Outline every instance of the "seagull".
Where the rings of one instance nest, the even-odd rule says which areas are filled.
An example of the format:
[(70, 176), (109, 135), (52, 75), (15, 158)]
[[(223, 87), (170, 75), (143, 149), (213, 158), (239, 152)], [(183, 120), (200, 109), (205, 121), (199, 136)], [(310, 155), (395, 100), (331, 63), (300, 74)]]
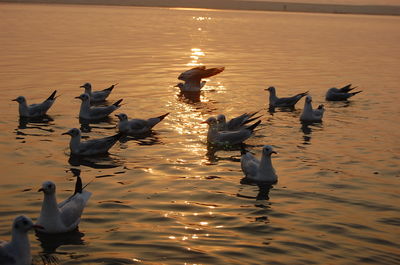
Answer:
[(82, 213), (92, 193), (85, 190), (82, 186), (82, 180), (78, 173), (74, 193), (67, 199), (61, 203), (57, 203), (56, 196), (56, 186), (53, 182), (49, 181), (44, 182), (38, 192), (44, 192), (44, 197), (40, 214), (37, 224), (45, 229), (37, 229), (39, 232), (51, 234), (70, 232), (78, 227)]
[(12, 227), (12, 237), (10, 242), (4, 241), (0, 242), (0, 264), (5, 265), (32, 265), (32, 260), (30, 248), (30, 244), (27, 232), (32, 229), (43, 229), (43, 227), (38, 225), (34, 225), (31, 219), (27, 217), (23, 216), (19, 216), (14, 219)]
[(264, 145), (262, 151), (261, 161), (258, 160), (254, 155), (249, 152), (243, 153), (241, 157), (241, 168), (244, 173), (246, 178), (256, 182), (275, 183), (277, 182), (277, 176), (275, 171), (272, 165), (271, 158), (271, 154), (276, 153), (273, 149), (272, 146)]
[(264, 90), (270, 91), (268, 92), (270, 93), (269, 98), (269, 104), (270, 108), (279, 107), (294, 108), (296, 103), (304, 96), (308, 94), (308, 90), (307, 92), (300, 93), (295, 95), (291, 97), (287, 97), (279, 98), (276, 96), (276, 91), (275, 87), (272, 86)]
[(88, 94), (84, 93), (79, 96), (74, 98), (81, 99), (82, 101), (80, 109), (79, 116), (80, 119), (89, 120), (99, 120), (105, 118), (110, 114), (121, 106), (120, 103), (121, 103), (123, 99), (118, 100), (118, 101), (111, 105), (104, 107), (91, 107), (90, 104), (90, 98)]
[(317, 109), (313, 109), (312, 106), (312, 97), (308, 95), (309, 96), (306, 96), (304, 108), (301, 114), (300, 119), (301, 122), (311, 123), (314, 122), (322, 122), (323, 114), (325, 110), (323, 104), (319, 105)]
[(106, 154), (111, 147), (122, 137), (122, 133), (117, 134), (103, 138), (94, 139), (85, 141), (86, 142), (81, 142), (81, 132), (78, 128), (73, 128), (68, 131), (61, 134), (64, 135), (71, 135), (70, 146), (71, 155), (82, 156), (89, 156), (93, 155)]
[(179, 75), (178, 79), (186, 82), (183, 83), (179, 83), (175, 86), (180, 88), (181, 92), (189, 92), (200, 91), (201, 88), (205, 85), (206, 81), (201, 81), (202, 78), (207, 78), (216, 75), (220, 73), (225, 69), (224, 67), (214, 68), (208, 68), (207, 70), (205, 66), (198, 66), (184, 72)]
[(91, 83), (85, 83), (84, 85), (80, 86), (80, 87), (85, 89), (85, 93), (89, 95), (90, 97), (90, 102), (93, 103), (102, 102), (106, 100), (106, 99), (110, 94), (116, 85), (119, 83), (111, 85), (110, 87), (103, 90), (97, 91), (92, 91), (92, 88)]
[(20, 117), (31, 118), (35, 118), (44, 116), (49, 109), (53, 104), (56, 98), (56, 94), (57, 90), (55, 90), (46, 100), (41, 103), (28, 105), (24, 96), (19, 96), (11, 101), (15, 101), (19, 103), (19, 113)]
[(121, 113), (116, 115), (119, 119), (118, 128), (119, 132), (129, 135), (140, 135), (145, 134), (150, 132), (153, 127), (164, 119), (169, 113), (153, 118), (150, 118), (146, 120), (142, 119), (132, 119), (128, 120), (128, 116), (123, 113)]
[(245, 113), (237, 117), (233, 118), (227, 122), (226, 123), (226, 118), (224, 114), (220, 114), (217, 116), (218, 130), (221, 131), (233, 131), (241, 129), (247, 124), (261, 117), (262, 116), (259, 116), (252, 118), (254, 115), (258, 113), (258, 110), (257, 112), (247, 113)]
[(260, 120), (253, 124), (249, 126), (236, 131), (218, 131), (218, 126), (216, 117), (211, 117), (202, 123), (207, 123), (209, 127), (207, 137), (207, 143), (214, 145), (230, 146), (240, 144), (246, 140), (252, 135), (254, 130), (261, 122)]
[(349, 92), (356, 88), (357, 87), (351, 87), (351, 84), (349, 84), (339, 89), (334, 87), (327, 90), (326, 97), (325, 97), (327, 101), (342, 101), (346, 100), (351, 97), (363, 91)]

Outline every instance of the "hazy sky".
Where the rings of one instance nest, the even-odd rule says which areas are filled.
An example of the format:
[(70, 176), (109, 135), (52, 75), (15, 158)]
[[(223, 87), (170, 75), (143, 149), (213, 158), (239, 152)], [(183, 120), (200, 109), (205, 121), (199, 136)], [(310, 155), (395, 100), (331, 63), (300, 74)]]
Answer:
[(371, 5), (400, 5), (400, 0), (253, 0), (256, 1), (264, 1), (285, 2), (306, 3), (316, 3), (335, 4), (350, 4)]

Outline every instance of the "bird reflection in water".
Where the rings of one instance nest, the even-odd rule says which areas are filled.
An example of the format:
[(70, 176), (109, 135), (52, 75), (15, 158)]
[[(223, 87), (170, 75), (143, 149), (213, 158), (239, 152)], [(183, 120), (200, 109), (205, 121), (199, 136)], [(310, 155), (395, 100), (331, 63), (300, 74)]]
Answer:
[(318, 129), (322, 129), (322, 123), (304, 123), (303, 121), (301, 128), (302, 133), (303, 131), (303, 140), (304, 140), (303, 144), (306, 145), (310, 144), (311, 139), (311, 135), (313, 131), (314, 130), (320, 128)]
[(265, 182), (257, 182), (257, 183), (245, 177), (241, 179), (240, 184), (251, 185), (257, 185), (259, 189), (256, 197), (252, 196), (247, 196), (238, 194), (237, 196), (240, 197), (252, 199), (256, 199), (258, 201), (265, 200), (269, 200), (269, 193), (272, 188), (273, 188), (273, 184)]
[[(135, 141), (140, 145), (149, 145), (162, 144), (162, 141), (159, 139), (158, 134), (157, 132), (151, 131), (149, 132), (144, 134), (138, 135), (132, 136), (134, 135), (127, 135), (123, 136), (120, 140), (121, 143), (126, 143), (130, 141)], [(122, 146), (120, 147), (123, 149), (126, 147)]]
[(115, 168), (123, 165), (123, 162), (119, 159), (115, 157), (112, 157), (108, 154), (103, 154), (105, 155), (87, 156), (88, 157), (83, 156), (79, 156), (71, 155), (68, 161), (71, 166), (75, 166), (76, 167), (81, 166), (85, 166), (96, 169), (102, 169)]
[(77, 229), (70, 232), (59, 234), (48, 234), (44, 233), (36, 232), (36, 236), (39, 241), (41, 246), (43, 250), (43, 254), (41, 254), (41, 259), (44, 261), (53, 261), (53, 263), (43, 263), (46, 264), (54, 264), (54, 256), (48, 254), (60, 253), (56, 251), (60, 246), (67, 245), (85, 245), (83, 238), (85, 234), (81, 232)]
[(201, 91), (192, 91), (184, 92), (180, 91), (177, 95), (177, 96), (179, 100), (189, 104), (194, 103), (202, 102), (201, 101)]
[[(207, 145), (207, 151), (205, 156), (206, 156), (209, 163), (210, 164), (217, 164), (218, 161), (223, 160), (227, 160), (235, 162), (240, 162), (240, 158), (241, 156), (240, 151), (249, 146), (243, 143), (242, 144), (231, 146), (218, 146), (210, 144)], [(226, 158), (218, 156), (215, 154), (219, 151), (238, 151), (237, 155), (230, 156)]]
[(30, 118), (20, 117), (19, 120), (19, 124), (17, 129), (16, 130), (18, 135), (25, 135), (40, 136), (40, 134), (31, 134), (20, 131), (21, 130), (31, 129), (35, 129), (47, 132), (53, 132), (55, 131), (51, 128), (46, 128), (52, 125), (54, 125), (50, 122), (54, 121), (50, 116), (46, 115), (45, 116), (38, 118)]
[[(105, 118), (100, 120), (93, 121), (82, 119), (80, 117), (79, 122), (81, 125), (80, 129), (82, 133), (83, 132), (87, 133), (92, 131), (92, 129), (101, 129), (114, 130), (116, 129), (115, 122), (112, 118), (108, 117)], [(103, 124), (108, 124), (111, 126), (99, 126)], [(92, 124), (96, 124), (97, 125), (92, 125)]]

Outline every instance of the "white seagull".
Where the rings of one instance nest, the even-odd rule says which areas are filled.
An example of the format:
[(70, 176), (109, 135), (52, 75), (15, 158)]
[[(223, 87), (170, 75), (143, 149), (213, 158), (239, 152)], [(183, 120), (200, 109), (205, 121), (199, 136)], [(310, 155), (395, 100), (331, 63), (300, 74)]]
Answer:
[(149, 133), (153, 127), (164, 119), (169, 113), (153, 118), (150, 118), (146, 120), (142, 119), (131, 119), (129, 120), (127, 115), (123, 113), (121, 113), (116, 115), (119, 119), (118, 128), (119, 132), (123, 133), (127, 135), (141, 135)]
[(111, 85), (110, 87), (103, 90), (97, 91), (92, 91), (92, 88), (91, 83), (85, 83), (84, 85), (80, 86), (80, 87), (85, 89), (85, 93), (89, 95), (90, 97), (90, 102), (92, 103), (96, 103), (105, 101), (106, 99), (110, 94), (116, 85), (119, 83)]
[(236, 131), (219, 131), (217, 121), (215, 117), (211, 117), (202, 123), (207, 123), (209, 127), (207, 137), (207, 141), (209, 144), (223, 146), (231, 146), (243, 143), (246, 140), (252, 135), (254, 130), (261, 122), (260, 120), (250, 126), (246, 127)]
[(10, 242), (4, 241), (0, 242), (0, 264), (5, 265), (32, 265), (32, 260), (30, 248), (30, 244), (28, 236), (28, 231), (32, 229), (44, 228), (38, 225), (34, 225), (31, 219), (27, 217), (23, 216), (19, 216), (14, 219), (12, 227), (12, 237)]
[(94, 139), (81, 142), (81, 132), (78, 128), (73, 128), (61, 135), (70, 135), (71, 137), (69, 147), (70, 147), (71, 155), (82, 156), (89, 156), (93, 155), (106, 154), (111, 147), (122, 137), (122, 133), (117, 134), (103, 138)]
[(218, 128), (219, 131), (233, 131), (242, 129), (245, 125), (261, 117), (261, 115), (253, 118), (254, 115), (258, 113), (258, 110), (257, 112), (247, 113), (245, 113), (237, 117), (233, 118), (227, 122), (224, 114), (220, 114), (217, 116)]
[(108, 106), (102, 107), (94, 107), (90, 105), (90, 98), (88, 94), (84, 93), (85, 94), (82, 94), (78, 97), (75, 98), (79, 99), (83, 100), (82, 101), (80, 109), (79, 116), (80, 119), (89, 120), (100, 120), (105, 118), (114, 111), (121, 107), (122, 98), (113, 104)]
[(278, 98), (276, 95), (276, 91), (275, 87), (272, 86), (264, 90), (266, 90), (270, 92), (269, 98), (269, 105), (271, 108), (278, 107), (294, 108), (296, 103), (304, 96), (308, 94), (308, 90), (307, 92), (300, 93), (290, 97), (286, 97)]
[(199, 66), (188, 70), (180, 74), (178, 77), (179, 80), (186, 81), (183, 83), (179, 83), (175, 86), (180, 88), (181, 92), (199, 92), (201, 88), (205, 85), (206, 81), (201, 81), (202, 78), (207, 78), (216, 75), (220, 73), (225, 69), (224, 67), (214, 68), (208, 68), (207, 70), (205, 66)]
[(56, 94), (57, 90), (55, 90), (46, 100), (41, 103), (28, 105), (26, 100), (24, 96), (19, 96), (11, 101), (15, 101), (19, 103), (19, 113), (20, 117), (31, 118), (36, 118), (44, 116), (49, 109), (53, 104), (56, 98)]
[(357, 87), (351, 87), (351, 84), (349, 84), (339, 89), (334, 87), (327, 90), (326, 97), (325, 97), (327, 101), (344, 101), (353, 96), (363, 91), (349, 92), (356, 88)]
[(264, 145), (262, 151), (261, 161), (257, 159), (254, 155), (249, 152), (242, 154), (241, 159), (241, 166), (242, 170), (245, 175), (245, 177), (253, 181), (258, 182), (264, 182), (273, 184), (277, 182), (277, 176), (275, 171), (272, 165), (271, 157), (272, 153), (276, 153), (270, 145)]
[(61, 203), (57, 203), (56, 194), (56, 186), (53, 182), (49, 181), (44, 182), (38, 191), (44, 192), (44, 197), (40, 214), (37, 224), (45, 229), (36, 229), (41, 232), (51, 234), (68, 232), (77, 228), (79, 224), (84, 208), (92, 193), (84, 190), (80, 176), (78, 174), (73, 195)]
[(313, 109), (312, 106), (312, 97), (310, 96), (306, 96), (304, 108), (300, 116), (300, 121), (302, 122), (309, 123), (318, 122), (322, 122), (322, 120), (325, 109), (324, 110), (324, 105), (319, 105), (317, 109)]

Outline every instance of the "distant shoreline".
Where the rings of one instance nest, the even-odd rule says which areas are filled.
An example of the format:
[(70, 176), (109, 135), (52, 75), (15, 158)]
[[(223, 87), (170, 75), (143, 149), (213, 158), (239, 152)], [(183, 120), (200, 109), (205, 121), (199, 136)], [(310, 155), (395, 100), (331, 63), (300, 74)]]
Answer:
[(289, 2), (275, 2), (244, 0), (0, 0), (0, 2), (7, 3), (29, 3), (52, 4), (96, 5), (130, 6), (147, 7), (183, 8), (201, 8), (208, 9), (231, 10), (267, 11), (296, 12), (323, 13), (344, 14), (384, 15), (400, 16), (400, 6), (366, 5), (352, 5), (330, 4), (293, 3)]

